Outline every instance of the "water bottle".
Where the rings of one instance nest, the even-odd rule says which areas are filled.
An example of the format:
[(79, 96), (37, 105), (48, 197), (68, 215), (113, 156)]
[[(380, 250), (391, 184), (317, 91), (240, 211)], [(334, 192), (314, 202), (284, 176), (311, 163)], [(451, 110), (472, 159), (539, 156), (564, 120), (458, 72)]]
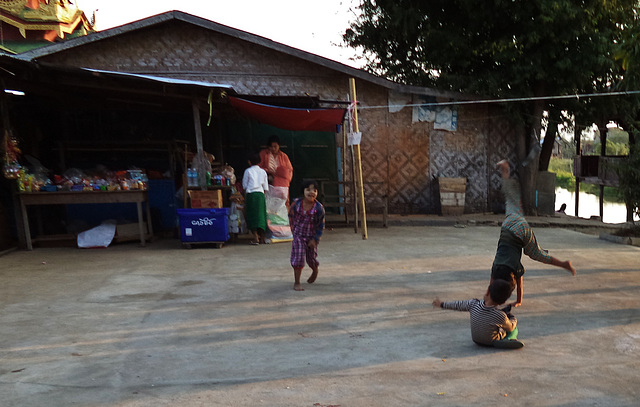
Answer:
[(189, 168), (188, 171), (188, 186), (191, 187), (197, 187), (198, 183), (197, 176), (197, 171), (193, 168)]
[(196, 168), (193, 168), (192, 171), (192, 179), (193, 187), (198, 187), (199, 185), (198, 172)]

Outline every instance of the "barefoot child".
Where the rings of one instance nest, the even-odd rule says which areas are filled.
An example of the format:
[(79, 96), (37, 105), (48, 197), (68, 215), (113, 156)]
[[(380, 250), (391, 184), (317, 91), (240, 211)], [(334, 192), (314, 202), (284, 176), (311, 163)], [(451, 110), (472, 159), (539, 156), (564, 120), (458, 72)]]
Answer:
[(249, 161), (250, 167), (245, 170), (242, 183), (245, 193), (245, 217), (247, 226), (254, 235), (254, 240), (250, 241), (252, 245), (257, 245), (261, 243), (265, 243), (265, 232), (267, 228), (267, 222), (266, 201), (264, 192), (269, 190), (266, 171), (259, 167), (260, 157), (257, 153), (250, 155)]
[(516, 307), (521, 306), (523, 293), (522, 278), (525, 270), (521, 262), (522, 252), (532, 259), (544, 263), (560, 267), (575, 275), (576, 270), (569, 261), (562, 261), (548, 254), (546, 250), (540, 248), (533, 232), (524, 217), (520, 196), (518, 180), (510, 178), (509, 164), (505, 159), (496, 164), (502, 175), (502, 188), (506, 202), (506, 217), (502, 224), (501, 232), (495, 257), (491, 272), (491, 282), (497, 279), (501, 279), (510, 283), (512, 288), (517, 287), (517, 301), (511, 304)]
[(498, 348), (520, 348), (525, 345), (517, 339), (517, 318), (510, 313), (510, 306), (504, 309), (496, 308), (505, 302), (511, 294), (512, 289), (509, 283), (503, 280), (495, 280), (489, 286), (482, 300), (475, 299), (460, 301), (443, 302), (437, 298), (432, 302), (433, 306), (451, 310), (466, 311), (470, 312), (470, 320), (472, 339), (477, 345), (490, 346)]
[(303, 197), (294, 200), (289, 209), (289, 218), (293, 236), (291, 255), (290, 261), (294, 271), (294, 290), (299, 291), (303, 291), (300, 281), (301, 273), (306, 261), (312, 271), (312, 273), (307, 282), (311, 284), (316, 280), (318, 273), (317, 247), (320, 239), (323, 233), (325, 222), (325, 210), (322, 204), (316, 200), (318, 192), (318, 186), (315, 180), (308, 180), (303, 183), (302, 187)]

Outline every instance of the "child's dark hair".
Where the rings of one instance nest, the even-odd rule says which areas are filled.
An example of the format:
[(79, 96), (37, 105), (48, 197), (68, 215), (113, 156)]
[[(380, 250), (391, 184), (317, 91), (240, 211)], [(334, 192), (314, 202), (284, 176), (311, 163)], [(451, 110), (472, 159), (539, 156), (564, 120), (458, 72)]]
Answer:
[(491, 269), (491, 276), (493, 280), (497, 280), (497, 279), (506, 281), (510, 285), (512, 290), (516, 287), (516, 282), (514, 274), (514, 270), (510, 267), (505, 265), (497, 265)]
[(316, 191), (318, 191), (318, 183), (313, 179), (307, 179), (303, 181), (301, 189), (301, 193), (304, 194), (305, 189), (309, 187), (309, 186), (313, 186)]
[(489, 294), (492, 300), (499, 305), (503, 304), (508, 300), (512, 293), (513, 289), (510, 284), (506, 281), (501, 279), (495, 279), (489, 286)]
[(253, 165), (258, 165), (261, 161), (261, 159), (259, 153), (252, 153), (249, 157), (249, 162)]

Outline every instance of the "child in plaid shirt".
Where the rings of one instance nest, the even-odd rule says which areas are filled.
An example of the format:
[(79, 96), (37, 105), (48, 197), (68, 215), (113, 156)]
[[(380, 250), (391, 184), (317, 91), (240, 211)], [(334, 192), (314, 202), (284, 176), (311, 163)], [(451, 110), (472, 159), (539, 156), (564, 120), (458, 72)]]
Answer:
[(563, 268), (576, 276), (576, 270), (568, 260), (562, 261), (548, 254), (548, 252), (539, 246), (535, 236), (524, 216), (521, 201), (518, 180), (510, 178), (510, 169), (507, 161), (503, 160), (496, 164), (502, 175), (502, 189), (505, 196), (506, 206), (506, 217), (502, 224), (501, 231), (495, 258), (491, 271), (491, 283), (496, 279), (505, 280), (511, 284), (512, 288), (517, 287), (517, 301), (511, 304), (515, 307), (521, 306), (523, 293), (522, 278), (525, 270), (521, 262), (522, 251), (533, 260)]
[(312, 273), (307, 282), (311, 284), (316, 280), (318, 273), (317, 247), (325, 226), (325, 210), (322, 204), (316, 200), (318, 192), (318, 186), (315, 180), (306, 180), (302, 186), (303, 198), (297, 198), (291, 205), (289, 211), (289, 219), (293, 237), (291, 255), (290, 261), (294, 271), (294, 290), (299, 291), (303, 291), (300, 281), (301, 273), (306, 261), (312, 271)]

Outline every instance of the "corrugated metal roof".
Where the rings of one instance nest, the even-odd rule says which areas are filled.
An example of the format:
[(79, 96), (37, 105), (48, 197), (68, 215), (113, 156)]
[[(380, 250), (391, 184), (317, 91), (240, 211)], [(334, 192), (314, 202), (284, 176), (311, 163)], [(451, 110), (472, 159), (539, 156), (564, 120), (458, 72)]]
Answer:
[(195, 81), (149, 75), (138, 74), (122, 72), (85, 68), (80, 68), (81, 70), (91, 72), (109, 75), (118, 75), (155, 81), (164, 83), (180, 85), (184, 85), (197, 86), (209, 88), (220, 88), (233, 89), (231, 85), (214, 83), (201, 81)]
[(30, 94), (56, 95), (63, 95), (74, 92), (93, 97), (96, 101), (110, 98), (122, 98), (126, 100), (142, 102), (147, 101), (156, 104), (178, 104), (186, 106), (190, 110), (193, 99), (206, 103), (214, 90), (214, 102), (222, 102), (225, 94), (237, 94), (230, 85), (161, 77), (65, 66), (27, 61), (18, 58), (7, 54), (0, 54), (0, 76), (6, 88), (20, 90)]

